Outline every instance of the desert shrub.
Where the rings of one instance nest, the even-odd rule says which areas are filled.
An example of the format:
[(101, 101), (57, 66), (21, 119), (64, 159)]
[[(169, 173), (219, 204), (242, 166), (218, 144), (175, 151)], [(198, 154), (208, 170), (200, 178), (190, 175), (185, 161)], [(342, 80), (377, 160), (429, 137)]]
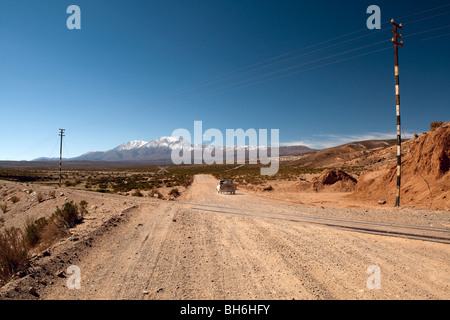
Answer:
[(186, 188), (190, 186), (192, 183), (194, 179), (194, 178), (193, 174), (192, 176), (186, 176), (186, 178), (184, 180), (184, 185)]
[(37, 226), (33, 223), (28, 223), (28, 221), (25, 227), (25, 242), (30, 248), (36, 246), (38, 243), (40, 239), (38, 230)]
[(43, 196), (42, 192), (38, 192), (40, 193), (37, 193), (36, 198), (38, 202), (42, 202), (44, 200), (44, 196)]
[(67, 230), (63, 227), (58, 219), (47, 219), (45, 227), (39, 230), (39, 241), (38, 246), (42, 249), (50, 247), (53, 244), (59, 239), (60, 239), (67, 235)]
[(88, 215), (87, 207), (88, 203), (84, 200), (83, 200), (81, 201), (80, 201), (79, 205), (79, 209), (80, 217), (83, 218), (87, 213)]
[(54, 213), (53, 212), (52, 219), (58, 224), (63, 227), (67, 228), (71, 228), (82, 221), (82, 218), (79, 212), (78, 206), (71, 201), (66, 203), (65, 203), (63, 208), (61, 209), (58, 207)]
[(7, 205), (6, 203), (2, 203), (1, 205), (0, 203), (0, 210), (4, 213), (6, 213), (7, 209)]
[(430, 123), (430, 131), (433, 131), (442, 126), (445, 123), (442, 121), (434, 121)]
[(150, 197), (155, 197), (155, 194), (157, 198), (161, 199), (165, 198), (164, 197), (160, 191), (155, 188), (151, 190), (149, 194)]
[(12, 196), (14, 197), (11, 197), (11, 201), (14, 203), (17, 203), (20, 199), (20, 198), (16, 196)]
[(6, 230), (0, 234), (0, 282), (7, 282), (10, 278), (18, 269), (26, 264), (28, 260), (28, 251), (24, 241), (23, 232), (19, 229), (15, 228), (11, 228)]
[(173, 188), (169, 193), (169, 195), (176, 197), (180, 196), (180, 193), (178, 189), (177, 188)]
[(110, 193), (110, 191), (106, 189), (97, 189), (96, 192), (103, 193)]
[(83, 214), (87, 213), (86, 209), (87, 205), (87, 201), (81, 201), (79, 207), (72, 202), (65, 203), (62, 209), (57, 208), (50, 218), (41, 218), (33, 222), (27, 221), (24, 230), (16, 228), (11, 228), (3, 231), (0, 235), (0, 283), (6, 283), (11, 277), (16, 272), (28, 262), (29, 254), (30, 250), (36, 247), (48, 247), (67, 234), (66, 228), (70, 228), (81, 222), (83, 218)]
[(29, 248), (33, 248), (39, 246), (42, 248), (47, 247), (51, 245), (60, 238), (64, 237), (67, 233), (66, 229), (71, 228), (82, 221), (84, 215), (87, 214), (87, 201), (82, 200), (78, 206), (72, 202), (65, 203), (64, 207), (61, 209), (57, 208), (56, 210), (50, 218), (42, 218), (38, 219), (33, 222), (27, 221), (25, 228), (24, 244)]
[(107, 189), (108, 188), (108, 184), (106, 183), (99, 183), (99, 185), (98, 185), (100, 189)]
[(132, 196), (141, 197), (143, 197), (143, 195), (139, 189), (135, 190), (132, 194)]
[(54, 190), (53, 190), (49, 192), (49, 197), (54, 198), (56, 198), (56, 194)]
[(25, 226), (25, 235), (24, 240), (27, 246), (31, 248), (36, 246), (40, 241), (42, 237), (41, 238), (41, 234), (44, 228), (48, 225), (49, 221), (45, 218), (41, 218), (33, 222), (29, 221), (28, 220)]
[(75, 186), (75, 183), (71, 182), (73, 181), (67, 180), (64, 182), (64, 185), (67, 187)]

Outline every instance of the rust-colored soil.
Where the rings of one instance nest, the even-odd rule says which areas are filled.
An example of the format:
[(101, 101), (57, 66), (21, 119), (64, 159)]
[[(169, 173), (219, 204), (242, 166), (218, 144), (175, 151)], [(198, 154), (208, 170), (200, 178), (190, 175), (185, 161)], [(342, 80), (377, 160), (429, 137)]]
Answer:
[[(402, 158), (401, 183), (401, 190), (400, 196), (402, 205), (443, 210), (450, 210), (450, 173), (449, 169), (450, 157), (450, 128), (448, 123), (434, 131), (423, 134), (410, 142), (410, 151)], [(375, 201), (384, 200), (391, 204), (395, 203), (397, 179), (397, 173), (396, 164), (390, 163), (363, 173), (359, 178), (353, 198)]]
[[(290, 299), (450, 299), (450, 248), (447, 244), (357, 232), (296, 221), (295, 216), (320, 217), (377, 222), (387, 224), (404, 224), (448, 230), (450, 223), (447, 213), (422, 210), (403, 209), (399, 210), (348, 209), (304, 205), (267, 197), (268, 192), (261, 194), (249, 193), (239, 189), (235, 196), (218, 194), (215, 188), (217, 180), (208, 175), (196, 175), (193, 183), (177, 201), (173, 201), (64, 190), (69, 200), (83, 199), (93, 206), (84, 223), (71, 230), (71, 237), (58, 242), (44, 254), (40, 253), (30, 261), (29, 274), (19, 276), (0, 289), (0, 297), (6, 299)], [(67, 268), (72, 265), (78, 266), (81, 273), (81, 289), (69, 289)], [(370, 266), (377, 266), (381, 273), (381, 287), (374, 289), (367, 285)], [(33, 205), (26, 211), (45, 214), (59, 199)], [(22, 189), (23, 185), (6, 181), (3, 188)], [(15, 223), (29, 214), (14, 210)]]

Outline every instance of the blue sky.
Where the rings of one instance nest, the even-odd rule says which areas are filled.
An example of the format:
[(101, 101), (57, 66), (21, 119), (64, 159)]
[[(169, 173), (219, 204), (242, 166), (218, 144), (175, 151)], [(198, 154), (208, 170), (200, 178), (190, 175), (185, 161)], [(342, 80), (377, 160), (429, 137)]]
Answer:
[[(153, 1), (97, 0), (49, 1), (1, 0), (0, 8), (0, 160), (28, 160), (40, 157), (58, 156), (58, 128), (66, 128), (64, 156), (73, 157), (92, 150), (107, 150), (130, 140), (149, 140), (170, 135), (178, 127), (193, 130), (194, 120), (203, 120), (203, 129), (280, 129), (280, 143), (301, 144), (321, 148), (356, 140), (379, 138), (395, 138), (395, 97), (391, 17), (403, 23), (404, 48), (399, 48), (402, 126), (406, 136), (427, 131), (430, 121), (450, 119), (449, 103), (450, 93), (450, 4), (446, 1), (339, 1), (157, 0)], [(370, 30), (366, 28), (367, 7), (374, 4), (381, 8), (382, 30)], [(81, 30), (68, 30), (66, 8), (73, 3), (81, 8)]]

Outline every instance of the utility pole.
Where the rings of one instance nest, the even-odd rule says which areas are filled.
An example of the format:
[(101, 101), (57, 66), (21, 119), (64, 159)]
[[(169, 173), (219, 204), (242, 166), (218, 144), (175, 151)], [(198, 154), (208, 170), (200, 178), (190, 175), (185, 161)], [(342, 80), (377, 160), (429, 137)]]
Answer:
[(61, 137), (60, 144), (60, 154), (59, 171), (59, 187), (61, 187), (62, 169), (62, 156), (63, 140), (65, 129), (59, 129), (60, 131), (59, 136)]
[(395, 206), (398, 207), (400, 206), (400, 197), (401, 175), (401, 130), (400, 107), (400, 100), (399, 77), (398, 52), (398, 46), (403, 47), (403, 42), (398, 40), (402, 39), (402, 35), (397, 33), (397, 29), (403, 29), (401, 24), (396, 24), (392, 18), (391, 23), (393, 26), (393, 35), (392, 42), (394, 46), (395, 77), (396, 108), (397, 128), (397, 178), (396, 201)]

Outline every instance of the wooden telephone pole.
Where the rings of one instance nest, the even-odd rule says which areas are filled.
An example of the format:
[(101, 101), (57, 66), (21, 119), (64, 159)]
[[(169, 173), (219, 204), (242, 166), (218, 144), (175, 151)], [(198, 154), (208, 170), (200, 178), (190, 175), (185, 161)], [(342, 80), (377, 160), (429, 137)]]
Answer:
[(397, 28), (402, 29), (402, 24), (396, 24), (392, 18), (391, 23), (393, 26), (393, 35), (392, 42), (394, 46), (395, 75), (395, 82), (396, 104), (397, 130), (397, 178), (396, 201), (395, 206), (398, 207), (400, 206), (400, 197), (401, 175), (401, 130), (400, 107), (400, 100), (399, 77), (398, 54), (398, 46), (403, 47), (403, 42), (398, 40), (402, 38), (402, 35), (397, 33)]
[(65, 129), (59, 129), (60, 131), (59, 136), (61, 137), (60, 144), (60, 154), (59, 171), (59, 187), (61, 187), (62, 169), (62, 156), (63, 140)]

